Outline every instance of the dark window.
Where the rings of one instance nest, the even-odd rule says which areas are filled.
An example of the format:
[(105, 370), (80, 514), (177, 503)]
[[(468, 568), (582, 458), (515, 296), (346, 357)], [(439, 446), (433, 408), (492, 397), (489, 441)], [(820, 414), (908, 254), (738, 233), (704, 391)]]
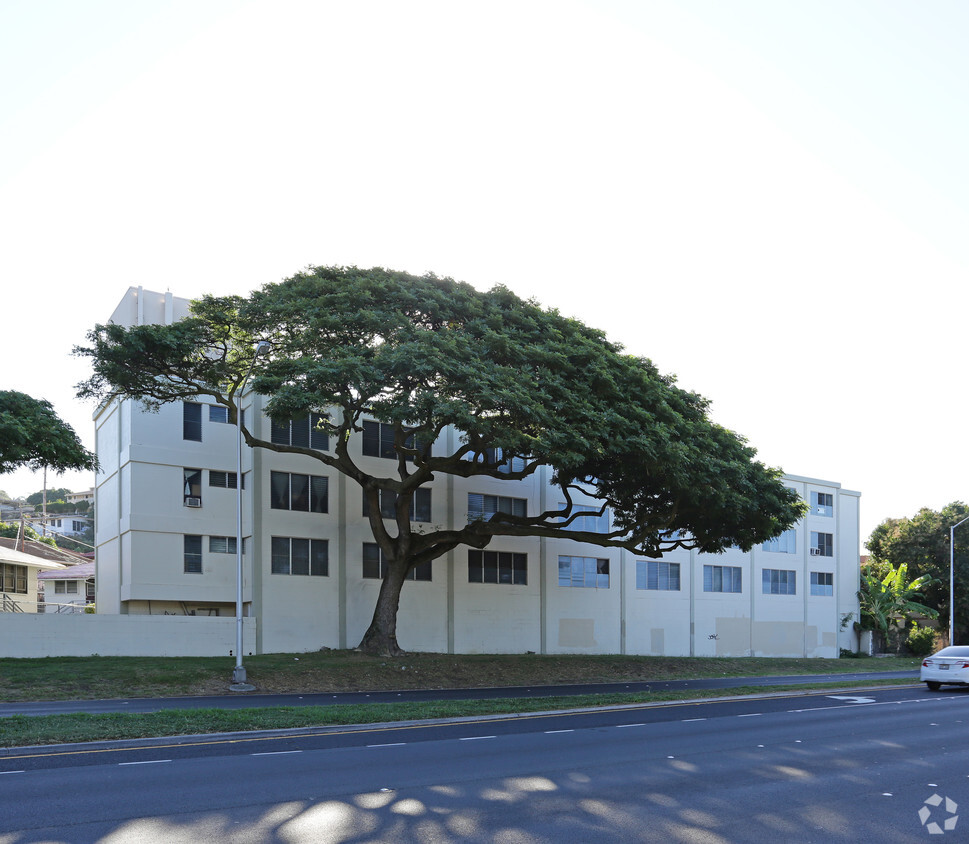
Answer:
[(27, 566), (5, 563), (0, 563), (0, 592), (12, 594), (27, 594), (28, 590), (27, 585)]
[[(237, 489), (237, 473), (225, 471), (209, 470), (209, 487)], [(244, 488), (244, 478), (243, 476), (243, 490)]]
[(184, 573), (202, 573), (202, 535), (184, 535)]
[(209, 553), (236, 554), (237, 546), (237, 541), (236, 537), (214, 536), (209, 536)]
[(202, 469), (185, 468), (183, 471), (183, 503), (187, 506), (197, 507), (201, 506), (202, 498)]
[(497, 583), (519, 585), (527, 585), (527, 555), (522, 553), (473, 550), (468, 551), (468, 577), (469, 583)]
[(276, 472), (271, 472), (270, 483), (270, 508), (277, 509), (321, 513), (328, 513), (328, 481), (326, 477)]
[(228, 423), (228, 408), (220, 405), (209, 405), (209, 421), (219, 423)]
[(312, 576), (328, 576), (328, 540), (282, 537), (271, 537), (271, 573), (276, 574)]
[[(395, 429), (394, 425), (366, 419), (363, 423), (363, 436), (362, 447), (363, 455), (393, 459), (397, 459), (397, 453), (394, 447)], [(413, 448), (414, 439), (412, 435), (404, 441), (404, 448)], [(426, 453), (430, 454), (429, 446)]]
[(189, 402), (183, 402), (183, 440), (202, 441), (202, 405), (197, 403)]
[(484, 449), (479, 455), (475, 455), (470, 458), (491, 467), (499, 474), (507, 474), (524, 471), (527, 462), (521, 457), (506, 455), (502, 448), (493, 447)]
[[(363, 543), (362, 577), (366, 579), (383, 579), (386, 575), (388, 565), (383, 556), (381, 549), (377, 543)], [(425, 562), (411, 569), (406, 576), (406, 580), (421, 581), (432, 581), (432, 562)]]
[(313, 412), (290, 421), (278, 423), (271, 420), (271, 442), (283, 445), (289, 445), (320, 450), (329, 450), (328, 436), (320, 427), (325, 417), (321, 414)]
[(499, 512), (521, 517), (526, 515), (527, 499), (472, 493), (468, 493), (468, 522), (479, 520), (488, 521), (494, 515)]
[[(431, 490), (426, 488), (420, 488), (415, 491), (411, 500), (410, 511), (410, 520), (418, 522), (431, 522)], [(381, 517), (387, 519), (395, 519), (397, 494), (390, 490), (379, 490)], [(370, 514), (367, 497), (364, 492), (363, 497), (363, 516), (368, 518)]]

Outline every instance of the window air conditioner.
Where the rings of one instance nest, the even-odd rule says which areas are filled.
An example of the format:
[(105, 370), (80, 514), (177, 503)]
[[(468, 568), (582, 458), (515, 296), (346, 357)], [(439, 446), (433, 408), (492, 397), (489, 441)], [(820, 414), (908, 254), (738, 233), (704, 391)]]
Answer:
[(197, 508), (202, 506), (201, 498), (197, 497), (185, 497), (185, 506)]
[(809, 553), (813, 556), (820, 556), (822, 552), (820, 548), (811, 548)]

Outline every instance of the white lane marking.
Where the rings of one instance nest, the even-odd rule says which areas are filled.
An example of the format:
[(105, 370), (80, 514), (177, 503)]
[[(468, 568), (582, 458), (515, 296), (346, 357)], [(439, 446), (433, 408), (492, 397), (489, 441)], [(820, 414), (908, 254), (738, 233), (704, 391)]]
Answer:
[(488, 736), (479, 736), (463, 737), (458, 740), (462, 741), (483, 740), (490, 739), (494, 739), (498, 737), (494, 735)]
[(874, 703), (875, 699), (857, 696), (842, 696), (828, 695), (829, 699), (840, 700), (850, 702), (857, 704), (867, 704)]
[(564, 729), (560, 730), (544, 731), (544, 734), (549, 735), (566, 733), (570, 733), (574, 732), (574, 729)]
[(617, 725), (616, 724), (617, 728), (638, 727), (646, 726), (646, 723), (634, 723), (632, 724), (625, 724)]
[(681, 723), (687, 723), (691, 722), (704, 721), (708, 719), (706, 718), (693, 718), (691, 719), (683, 719), (682, 718)]
[[(907, 699), (896, 701), (876, 701), (870, 704), (865, 704), (865, 706), (887, 706), (911, 703), (923, 703), (930, 701), (939, 703), (952, 702), (958, 698), (954, 697), (945, 699), (936, 697), (932, 698)], [(787, 712), (796, 713), (800, 713), (849, 708), (844, 703), (836, 706), (826, 706), (803, 709), (790, 710)]]
[(0, 775), (5, 774), (14, 774), (25, 773), (25, 770), (14, 770), (12, 771), (0, 771)]
[(390, 747), (403, 746), (407, 743), (401, 742), (395, 743), (372, 744), (365, 746), (368, 748), (375, 748)]
[(253, 756), (265, 756), (280, 755), (295, 754), (302, 753), (302, 750), (291, 750), (289, 751), (261, 752), (250, 754)]
[(761, 715), (764, 713), (750, 713), (746, 714), (743, 714), (736, 716), (741, 718), (748, 717), (756, 717)]
[(156, 760), (150, 760), (127, 762), (118, 763), (119, 766), (148, 765), (149, 764), (168, 763), (173, 761), (170, 759), (160, 759)]

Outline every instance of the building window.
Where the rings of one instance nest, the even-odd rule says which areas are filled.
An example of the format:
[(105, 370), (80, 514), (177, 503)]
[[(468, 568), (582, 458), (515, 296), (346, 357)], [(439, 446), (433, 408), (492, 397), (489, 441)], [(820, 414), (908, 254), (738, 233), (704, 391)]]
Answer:
[(476, 520), (487, 521), (498, 512), (514, 516), (526, 517), (527, 499), (472, 493), (468, 493), (468, 522), (478, 521)]
[[(431, 522), (431, 490), (427, 488), (418, 488), (411, 499), (409, 517), (411, 521), (420, 522)], [(397, 494), (391, 490), (379, 490), (381, 516), (385, 519), (396, 519), (396, 508)], [(363, 492), (363, 516), (368, 519), (370, 514), (367, 496)]]
[[(209, 470), (209, 487), (235, 489), (237, 488), (237, 473), (233, 472), (216, 470)], [(244, 477), (243, 475), (243, 490), (244, 488)]]
[[(589, 513), (589, 515), (578, 515), (563, 529), (571, 531), (579, 531), (604, 534), (609, 532), (609, 514), (607, 509), (599, 515), (599, 506), (572, 504), (572, 513)], [(562, 510), (567, 506), (566, 502), (559, 502), (559, 506)]]
[(285, 445), (323, 450), (328, 450), (329, 446), (328, 437), (321, 426), (325, 418), (322, 414), (311, 412), (304, 416), (285, 422), (278, 423), (271, 420), (271, 443)]
[(810, 554), (813, 556), (818, 556), (833, 557), (833, 534), (829, 533), (815, 532), (811, 531), (811, 545)]
[(742, 593), (742, 571), (740, 567), (704, 565), (703, 578), (703, 592)]
[(560, 555), (558, 559), (558, 566), (559, 570), (558, 583), (559, 587), (609, 589), (609, 559), (599, 558)]
[(202, 535), (184, 535), (184, 573), (202, 573)]
[(636, 589), (641, 590), (674, 591), (680, 591), (680, 564), (651, 560), (647, 561), (636, 561)]
[(792, 528), (783, 532), (781, 535), (764, 543), (762, 547), (764, 551), (779, 553), (795, 554), (797, 551), (797, 530)]
[[(365, 419), (363, 423), (363, 437), (362, 448), (364, 456), (370, 456), (397, 459), (398, 455), (394, 447), (395, 431), (395, 425)], [(404, 441), (404, 448), (414, 448), (414, 438), (411, 436)], [(426, 451), (429, 457), (430, 453), (429, 446)], [(412, 459), (409, 455), (408, 460)]]
[(811, 589), (810, 594), (813, 596), (833, 596), (833, 573), (829, 572), (811, 572)]
[(819, 516), (833, 517), (833, 494), (817, 492), (812, 491), (810, 494), (811, 502), (811, 514)]
[(4, 563), (0, 563), (0, 592), (12, 594), (27, 594), (27, 567), (20, 565)]
[(796, 571), (790, 570), (764, 569), (762, 573), (762, 594), (792, 595), (796, 595)]
[(78, 581), (54, 581), (54, 590), (55, 594), (78, 594)]
[(237, 545), (237, 541), (236, 537), (215, 536), (209, 536), (209, 553), (236, 554)]
[[(387, 575), (388, 566), (381, 549), (377, 543), (363, 543), (362, 577), (366, 579), (382, 579)], [(432, 581), (432, 565), (429, 561), (412, 568), (406, 576), (405, 580), (420, 581)]]
[(282, 537), (272, 536), (271, 541), (271, 573), (285, 575), (328, 576), (328, 540)]
[(323, 477), (277, 472), (271, 472), (270, 497), (270, 508), (275, 509), (320, 513), (328, 513), (328, 479)]
[(194, 402), (183, 402), (183, 439), (193, 441), (202, 441), (202, 405)]
[(527, 585), (527, 555), (523, 553), (474, 550), (468, 550), (468, 577), (469, 583), (497, 583), (519, 585)]
[(469, 455), (468, 459), (491, 467), (498, 474), (510, 474), (514, 472), (522, 472), (526, 467), (526, 462), (524, 458), (516, 456), (505, 456), (503, 449), (494, 447), (484, 449), (481, 453)]
[(200, 507), (202, 503), (202, 469), (185, 468), (183, 471), (183, 502), (185, 506), (194, 507)]
[(210, 422), (223, 423), (228, 423), (229, 419), (228, 414), (228, 408), (220, 405), (208, 405), (208, 418)]

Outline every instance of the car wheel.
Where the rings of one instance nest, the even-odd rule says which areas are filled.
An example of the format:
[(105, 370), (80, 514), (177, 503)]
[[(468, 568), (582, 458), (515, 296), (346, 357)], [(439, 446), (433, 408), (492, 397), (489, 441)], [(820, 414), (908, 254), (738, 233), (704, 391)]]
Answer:
[(937, 682), (930, 681), (926, 681), (926, 684), (929, 691), (938, 691), (941, 687), (941, 683)]

